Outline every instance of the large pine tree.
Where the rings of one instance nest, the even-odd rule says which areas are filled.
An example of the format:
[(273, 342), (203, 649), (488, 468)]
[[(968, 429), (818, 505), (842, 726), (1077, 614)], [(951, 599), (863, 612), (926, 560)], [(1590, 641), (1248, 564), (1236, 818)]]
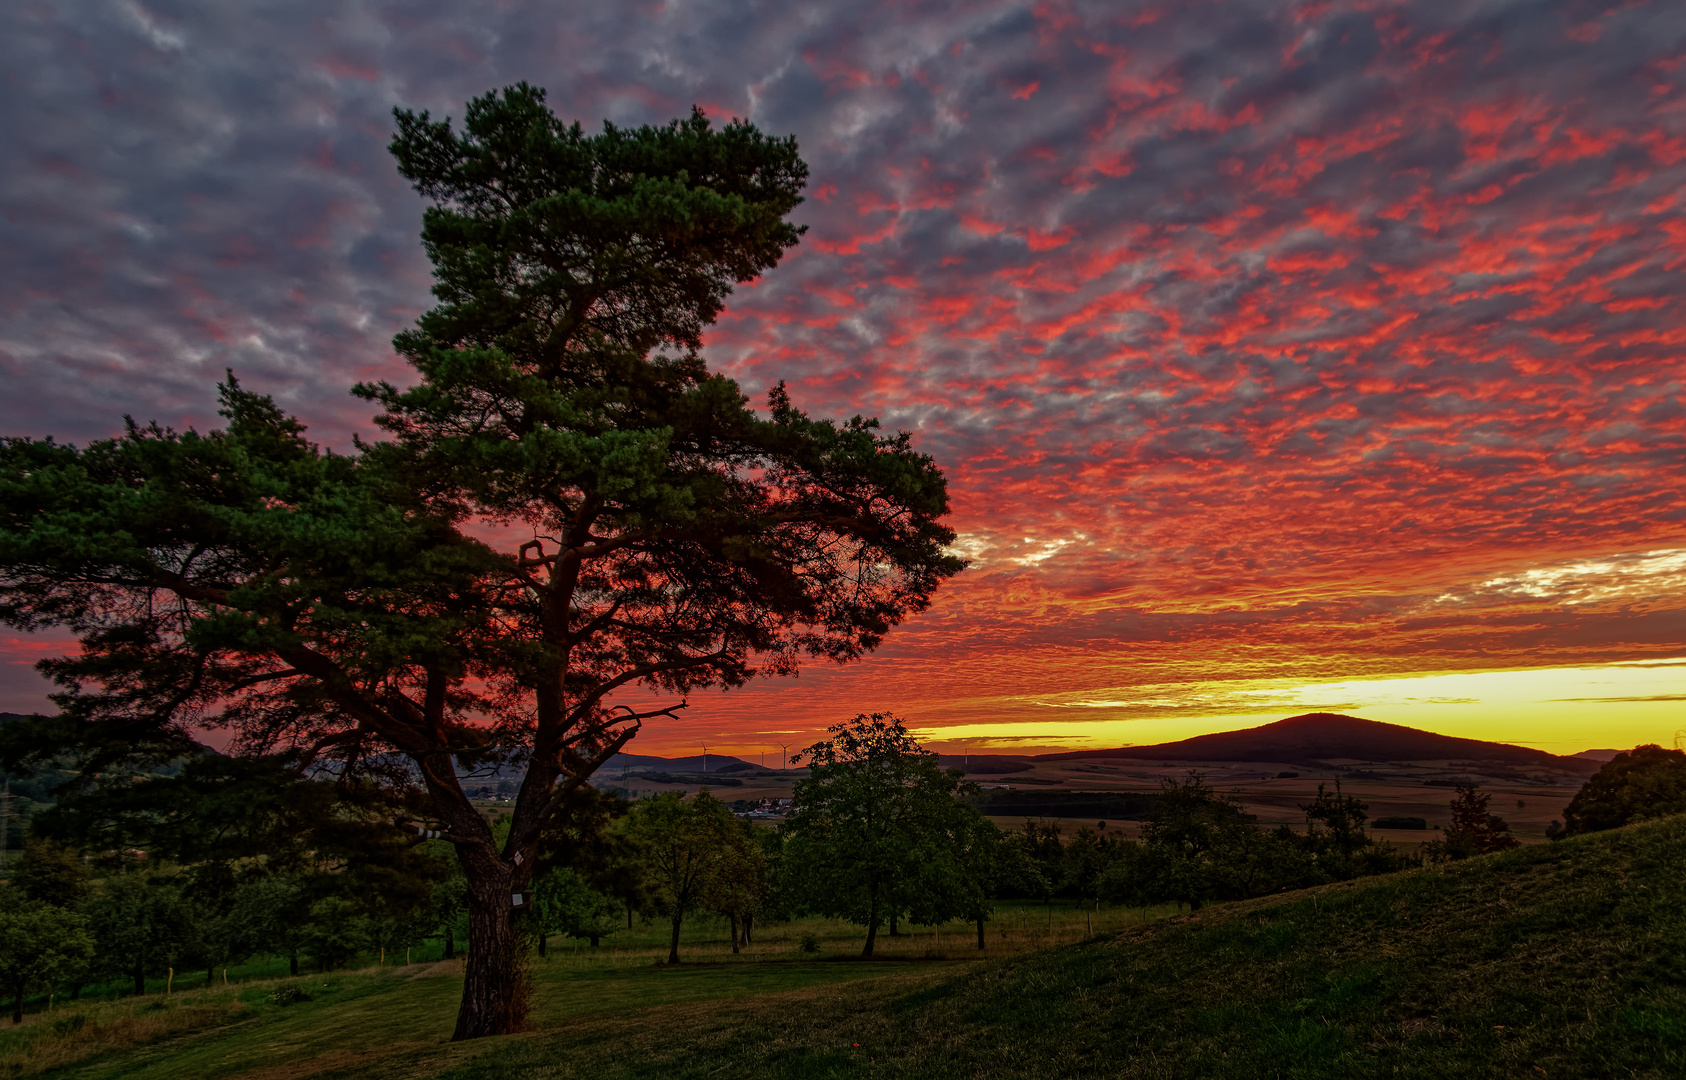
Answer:
[[(931, 460), (869, 420), (815, 421), (794, 408), (780, 385), (761, 416), (731, 380), (708, 372), (698, 350), (732, 287), (772, 268), (801, 232), (786, 221), (807, 174), (793, 139), (767, 138), (746, 122), (715, 129), (700, 112), (665, 126), (587, 134), (553, 116), (541, 91), (521, 85), (471, 101), (461, 129), (401, 109), (392, 149), (402, 173), (430, 201), (421, 236), (435, 267), (439, 304), (394, 343), (420, 376), (415, 386), (363, 385), (356, 392), (380, 404), (385, 438), (344, 456), (319, 450), (296, 421), (230, 380), (221, 388), (226, 428), (205, 434), (141, 427), (84, 448), (14, 438), (0, 454), (0, 615), (17, 627), (71, 626), (82, 638), (79, 654), (43, 665), (63, 687), (60, 717), (36, 735), (38, 758), (74, 748), (92, 776), (181, 754), (204, 727), (232, 728), (235, 752), (282, 757), (299, 772), (399, 784), (407, 771), (426, 789), (427, 821), (455, 844), (469, 879), (470, 949), (457, 1039), (519, 1029), (526, 999), (512, 933), (512, 897), (527, 887), (540, 837), (574, 790), (648, 721), (674, 714), (689, 691), (861, 656), (963, 565), (949, 554), (945, 481)], [(526, 766), (507, 841), (499, 843), (458, 782), (462, 768), (512, 760)], [(639, 710), (614, 701), (634, 686), (669, 701)]]

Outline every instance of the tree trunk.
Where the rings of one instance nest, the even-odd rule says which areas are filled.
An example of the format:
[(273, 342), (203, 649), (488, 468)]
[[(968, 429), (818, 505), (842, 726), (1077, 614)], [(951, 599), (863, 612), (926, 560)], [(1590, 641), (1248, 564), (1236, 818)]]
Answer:
[(470, 927), (462, 998), (453, 1041), (522, 1031), (528, 1008), (528, 982), (515, 941), (511, 903), (512, 892), (510, 874), (496, 861), (489, 867), (474, 867), (468, 894)]
[(729, 916), (731, 931), (731, 940), (732, 952), (735, 956), (740, 953), (740, 921), (739, 916), (735, 913), (731, 913)]
[(542, 958), (547, 956), (547, 943), (548, 933), (541, 932), (538, 936), (538, 942), (537, 953)]
[(633, 929), (633, 906), (631, 900), (627, 899), (626, 903), (627, 921), (627, 928), (629, 932)]
[(672, 917), (671, 924), (670, 953), (667, 963), (676, 964), (680, 961), (678, 949), (682, 919), (682, 915), (676, 914)]
[(134, 966), (133, 972), (135, 992), (136, 996), (145, 994), (145, 985), (144, 966), (142, 961), (137, 959)]
[(868, 927), (866, 940), (863, 949), (862, 958), (872, 957), (880, 916), (878, 897), (878, 884), (877, 880), (872, 880), (869, 885)]
[(599, 946), (601, 935), (602, 934), (594, 932), (589, 935), (589, 943), (592, 948), (596, 948)]
[(296, 949), (290, 951), (289, 960), (290, 975), (295, 977), (299, 974), (298, 953)]
[(981, 914), (976, 918), (977, 938), (977, 947), (980, 951), (986, 949), (985, 928), (985, 919)]
[(207, 967), (207, 988), (211, 987), (214, 982), (215, 973), (214, 964)]
[(744, 944), (747, 945), (751, 943), (752, 939), (751, 935), (753, 922), (753, 913), (746, 912), (743, 917), (743, 929), (742, 931)]
[(449, 924), (445, 928), (445, 944), (444, 959), (449, 960), (455, 959), (456, 955), (454, 937), (454, 930)]
[(889, 936), (893, 937), (902, 936), (898, 929), (898, 918), (899, 912), (892, 911), (889, 920)]
[(23, 1014), (24, 996), (20, 990), (14, 996), (12, 1019), (13, 1025), (21, 1025), (23, 1018)]

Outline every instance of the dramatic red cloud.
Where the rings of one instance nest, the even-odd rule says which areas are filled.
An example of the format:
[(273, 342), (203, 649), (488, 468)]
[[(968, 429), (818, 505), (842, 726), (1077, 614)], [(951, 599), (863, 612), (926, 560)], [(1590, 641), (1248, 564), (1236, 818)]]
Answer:
[[(88, 438), (122, 412), (205, 423), (212, 378), (231, 363), (338, 442), (368, 420), (340, 391), (370, 374), (402, 379), (384, 342), (427, 304), (425, 264), (413, 244), (418, 209), (380, 154), (394, 100), (459, 115), (463, 98), (518, 77), (546, 86), (563, 114), (635, 124), (682, 114), (693, 102), (798, 137), (813, 170), (805, 242), (781, 267), (739, 292), (709, 339), (709, 358), (759, 397), (778, 379), (815, 415), (875, 414), (907, 431), (946, 468), (968, 571), (865, 663), (694, 701), (684, 721), (641, 735), (643, 749), (756, 748), (783, 731), (795, 742), (854, 711), (896, 709), (930, 732), (999, 745), (1056, 745), (1070, 717), (1222, 723), (1293, 699), (1284, 685), (1356, 678), (1598, 665), (1686, 655), (1685, 474), (1686, 24), (1674, 2), (1373, 2), (976, 3), (771, 8), (752, 20), (702, 5), (615, 5), (581, 18), (475, 4), (272, 24), (207, 14), (164, 29), (142, 18), (17, 16), (17, 69), (43, 104), (17, 131), (35, 166), (2, 189), (27, 281), (0, 293), (0, 369), (20, 387), (5, 430)], [(1552, 694), (1584, 701), (1584, 743), (1598, 743), (1620, 699), (1669, 693), (1622, 694), (1623, 667), (1606, 690)], [(48, 101), (87, 101), (83, 113), (48, 123)], [(1670, 737), (1654, 709), (1623, 732)], [(225, 59), (275, 55), (268, 79)]]

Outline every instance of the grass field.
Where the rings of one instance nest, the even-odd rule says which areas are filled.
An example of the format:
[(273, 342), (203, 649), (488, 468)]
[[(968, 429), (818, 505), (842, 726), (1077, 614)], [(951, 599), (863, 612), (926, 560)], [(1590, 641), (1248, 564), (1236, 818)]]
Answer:
[[(553, 1078), (1074, 1077), (1675, 1077), (1686, 1075), (1686, 819), (1675, 819), (1478, 860), (1209, 909), (1196, 916), (1109, 911), (1007, 910), (990, 937), (993, 958), (979, 962), (962, 926), (895, 940), (879, 963), (850, 961), (860, 937), (834, 923), (795, 923), (766, 934), (749, 956), (733, 958), (700, 927), (686, 965), (659, 968), (634, 940), (596, 956), (564, 949), (537, 964), (533, 1031), (469, 1044), (446, 1044), (459, 982), (453, 964), (298, 979), (311, 999), (282, 1007), (268, 1000), (275, 983), (174, 995), (169, 1002), (107, 1003), (87, 1008), (81, 1031), (69, 1032), (70, 1014), (46, 1014), (0, 1040), (0, 1065), (13, 1074), (91, 1077), (346, 1077)], [(822, 938), (817, 957), (799, 950), (806, 934)]]

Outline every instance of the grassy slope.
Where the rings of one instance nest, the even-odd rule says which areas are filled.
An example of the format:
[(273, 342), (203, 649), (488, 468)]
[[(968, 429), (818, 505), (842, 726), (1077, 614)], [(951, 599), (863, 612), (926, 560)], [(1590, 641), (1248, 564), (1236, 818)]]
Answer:
[[(437, 984), (431, 993), (371, 988), (341, 1002), (325, 995), (287, 1015), (303, 1045), (271, 1057), (289, 1036), (273, 1019), (108, 1058), (61, 1075), (440, 1077), (929, 1077), (1573, 1077), (1686, 1075), (1686, 819), (1677, 819), (1456, 865), (1245, 903), (1131, 929), (1116, 937), (965, 968), (944, 967), (846, 983), (790, 971), (790, 978), (720, 969), (607, 973), (558, 985), (533, 1034), (457, 1045), (436, 1042), (455, 979), (389, 980), (389, 985)], [(648, 1005), (631, 1013), (604, 1014), (616, 1000)], [(830, 965), (831, 970), (865, 973), (866, 965)], [(671, 975), (700, 980), (693, 994)]]

